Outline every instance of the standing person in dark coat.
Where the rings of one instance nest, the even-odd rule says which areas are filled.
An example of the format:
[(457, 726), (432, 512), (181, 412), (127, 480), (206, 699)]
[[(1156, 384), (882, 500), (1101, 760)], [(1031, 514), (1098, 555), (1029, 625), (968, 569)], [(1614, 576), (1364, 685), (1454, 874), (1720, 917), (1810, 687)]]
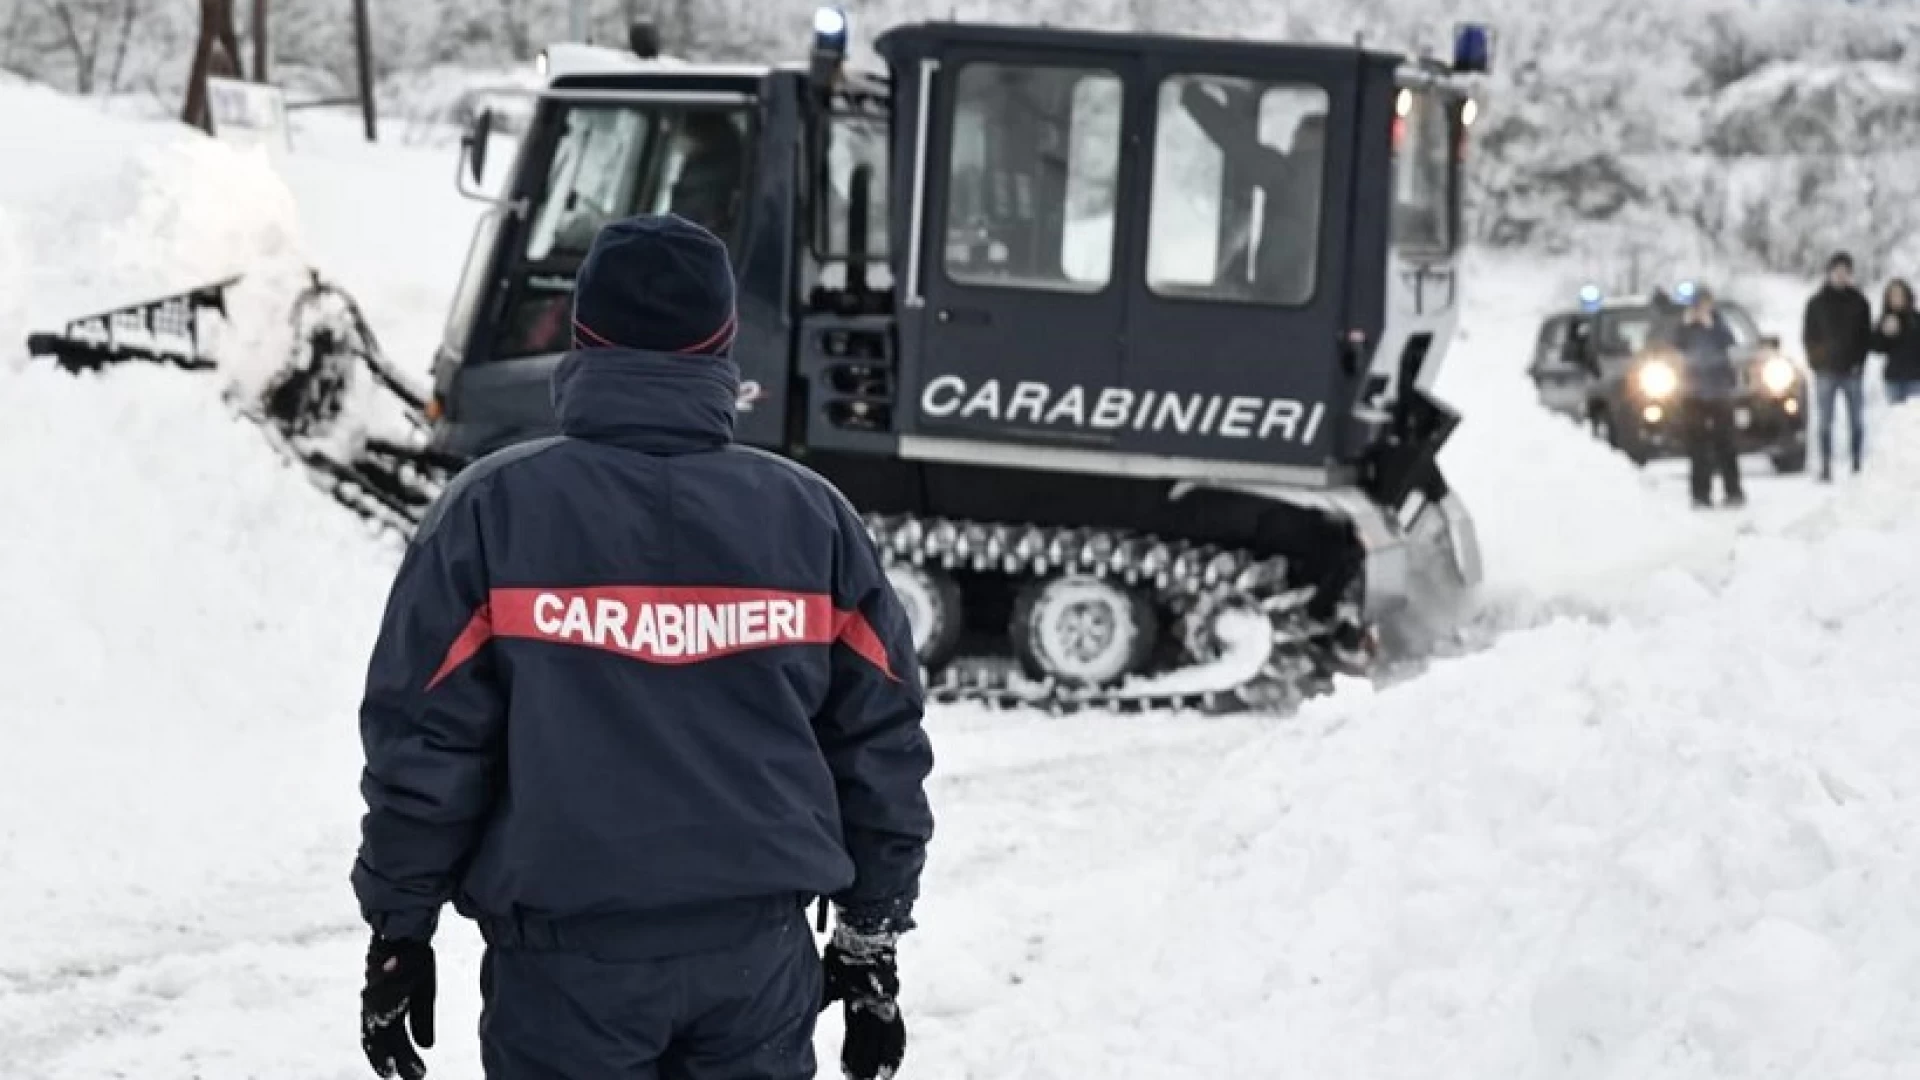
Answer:
[(1853, 261), (1848, 254), (1842, 251), (1829, 260), (1826, 283), (1807, 303), (1803, 325), (1803, 343), (1810, 368), (1814, 374), (1819, 413), (1819, 438), (1822, 458), (1821, 481), (1830, 481), (1833, 429), (1837, 398), (1844, 397), (1847, 405), (1853, 470), (1860, 471), (1864, 449), (1863, 368), (1873, 340), (1870, 304), (1853, 283)]
[[(600, 231), (579, 273), (573, 309), (574, 348), (553, 375), (561, 436), (501, 450), (462, 471), (422, 522), (401, 565), (372, 659), (361, 716), (366, 814), (352, 881), (372, 935), (363, 994), (362, 1047), (380, 1075), (424, 1076), (415, 1045), (431, 1047), (435, 968), (431, 941), (443, 903), (477, 922), (483, 937), (481, 1059), (491, 1080), (665, 1076), (690, 1080), (799, 1080), (815, 1076), (814, 1019), (825, 1002), (846, 1002), (845, 1076), (888, 1076), (904, 1055), (894, 943), (909, 928), (932, 822), (923, 784), (931, 765), (914, 644), (861, 519), (827, 482), (787, 460), (732, 444), (739, 371), (728, 356), (736, 325), (731, 271), (721, 241), (680, 217), (617, 220)], [(803, 909), (816, 897), (831, 897), (839, 919), (822, 965)]]
[(1888, 284), (1883, 296), (1882, 311), (1873, 336), (1873, 349), (1887, 357), (1884, 375), (1889, 401), (1897, 405), (1920, 395), (1920, 317), (1916, 317), (1912, 291), (1907, 282), (1897, 279)]
[(1730, 354), (1736, 340), (1724, 319), (1716, 311), (1714, 294), (1705, 286), (1699, 287), (1674, 333), (1673, 344), (1684, 360), (1682, 411), (1691, 466), (1691, 493), (1694, 507), (1710, 507), (1713, 475), (1720, 475), (1727, 505), (1737, 507), (1745, 504), (1735, 437), (1732, 399), (1738, 387), (1738, 376)]

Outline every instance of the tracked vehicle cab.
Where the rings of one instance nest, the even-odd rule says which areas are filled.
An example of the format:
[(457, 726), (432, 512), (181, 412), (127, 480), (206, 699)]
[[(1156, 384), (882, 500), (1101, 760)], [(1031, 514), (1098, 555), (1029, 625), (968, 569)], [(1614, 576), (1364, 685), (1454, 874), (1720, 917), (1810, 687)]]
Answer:
[(892, 211), (893, 234), (906, 240), (898, 335), (909, 344), (902, 381), (916, 389), (900, 416), (903, 457), (963, 461), (1052, 458), (1087, 471), (1186, 479), (1281, 479), (1317, 488), (1343, 483), (1375, 439), (1383, 405), (1426, 383), (1425, 354), (1451, 326), (1456, 199), (1454, 163), (1462, 101), (1426, 83), (1396, 79), (1402, 61), (1355, 50), (933, 26), (893, 32), (880, 42), (896, 73), (895, 113), (915, 116), (926, 140), (900, 149), (895, 171), (914, 180)]
[[(1431, 561), (1457, 584), (1478, 576), (1470, 524), (1433, 463), (1458, 418), (1429, 394), (1455, 325), (1462, 160), (1475, 109), (1468, 80), (1486, 65), (1485, 33), (1467, 27), (1453, 65), (1360, 49), (957, 24), (900, 26), (877, 40), (884, 72), (847, 66), (845, 16), (825, 10), (807, 63), (750, 69), (628, 59), (557, 73), (540, 97), (505, 193), (482, 222), (435, 370), (435, 445), (462, 458), (551, 431), (546, 378), (569, 342), (572, 278), (599, 225), (636, 212), (678, 212), (721, 235), (735, 259), (741, 304), (739, 440), (801, 460), (836, 483), (868, 519), (889, 558), (930, 670), (962, 654), (1014, 654), (1030, 677), (1112, 695), (1123, 680), (1222, 657), (1231, 643), (1219, 624), (1230, 608), (1257, 614), (1268, 655), (1229, 689), (1292, 687), (1318, 672), (1339, 630), (1408, 603), (1418, 570)], [(484, 114), (466, 145), (477, 178), (490, 122)]]

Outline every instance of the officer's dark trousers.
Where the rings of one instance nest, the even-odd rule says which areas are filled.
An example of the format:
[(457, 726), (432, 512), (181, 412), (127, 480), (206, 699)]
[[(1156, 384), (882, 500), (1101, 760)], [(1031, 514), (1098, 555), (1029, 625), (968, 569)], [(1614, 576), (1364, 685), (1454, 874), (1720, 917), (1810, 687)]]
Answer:
[(1730, 499), (1744, 499), (1740, 474), (1732, 405), (1726, 401), (1711, 399), (1686, 402), (1684, 411), (1686, 443), (1691, 463), (1691, 496), (1696, 503), (1710, 503), (1713, 477), (1717, 474), (1721, 477), (1726, 497)]
[(786, 922), (762, 928), (742, 944), (663, 958), (629, 959), (520, 945), (490, 944), (483, 960), (481, 1038), (484, 1073), (488, 1080), (811, 1080), (817, 1067), (811, 1043), (822, 989), (821, 965), (804, 917), (798, 910)]

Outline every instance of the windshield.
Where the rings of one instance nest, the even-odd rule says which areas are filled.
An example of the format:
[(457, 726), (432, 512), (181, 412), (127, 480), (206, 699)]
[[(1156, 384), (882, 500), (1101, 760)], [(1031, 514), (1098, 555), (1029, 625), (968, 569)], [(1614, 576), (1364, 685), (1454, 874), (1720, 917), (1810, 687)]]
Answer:
[[(823, 206), (826, 215), (820, 238), (820, 254), (830, 258), (858, 255), (880, 258), (887, 254), (888, 122), (886, 116), (847, 112), (833, 117), (827, 156), (828, 183)], [(867, 241), (862, 252), (850, 251), (851, 198), (855, 171), (864, 168), (868, 173)]]
[[(1757, 326), (1749, 313), (1737, 305), (1726, 303), (1716, 303), (1715, 310), (1732, 335), (1735, 347), (1749, 347), (1757, 344), (1761, 336)], [(1670, 343), (1680, 324), (1681, 314), (1676, 312), (1671, 319), (1663, 323), (1653, 338), (1655, 344)]]
[(557, 352), (569, 348), (572, 275), (603, 224), (640, 213), (675, 213), (715, 232), (734, 252), (751, 155), (750, 114), (745, 108), (636, 103), (567, 105), (551, 122), (557, 130), (540, 188), (528, 193), (532, 208), (526, 233), (523, 268), (514, 277), (500, 333), (493, 343), (492, 358), (507, 359)]
[(1636, 354), (1647, 345), (1656, 324), (1655, 314), (1650, 309), (1641, 308), (1604, 312), (1598, 318), (1598, 351), (1604, 355)]
[(610, 221), (640, 213), (675, 213), (711, 230), (730, 243), (738, 221), (748, 164), (749, 115), (745, 109), (635, 104), (571, 106), (562, 114), (545, 182), (536, 194), (525, 255), (532, 262), (584, 257), (599, 229)]

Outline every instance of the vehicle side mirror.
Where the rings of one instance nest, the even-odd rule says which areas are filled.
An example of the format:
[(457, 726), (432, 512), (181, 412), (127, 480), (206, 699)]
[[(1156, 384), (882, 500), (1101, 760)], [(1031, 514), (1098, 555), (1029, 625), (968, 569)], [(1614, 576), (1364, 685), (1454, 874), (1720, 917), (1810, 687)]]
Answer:
[(492, 108), (483, 108), (470, 122), (462, 138), (462, 150), (467, 162), (473, 182), (480, 185), (484, 179), (487, 150), (494, 121)]

